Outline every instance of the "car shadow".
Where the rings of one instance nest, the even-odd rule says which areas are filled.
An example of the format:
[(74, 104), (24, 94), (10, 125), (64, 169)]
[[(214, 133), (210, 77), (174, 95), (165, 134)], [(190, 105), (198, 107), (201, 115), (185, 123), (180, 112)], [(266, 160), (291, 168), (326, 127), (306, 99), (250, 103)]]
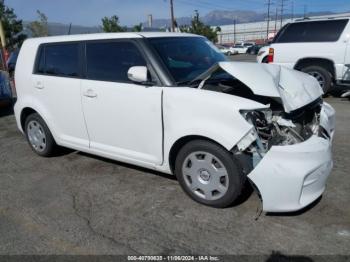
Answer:
[(105, 158), (100, 156), (94, 155), (88, 153), (82, 152), (79, 151), (78, 154), (84, 156), (108, 163), (118, 165), (127, 168), (134, 169), (138, 171), (166, 178), (172, 180), (177, 180), (175, 176), (173, 175), (168, 174), (160, 172), (155, 170), (149, 169), (134, 165), (122, 162), (120, 162), (116, 160)]
[(237, 199), (229, 206), (232, 207), (238, 206), (242, 204), (249, 199), (252, 194), (254, 191), (254, 189), (248, 180), (249, 179), (247, 179), (244, 184), (243, 189), (241, 193)]
[(11, 115), (13, 115), (14, 114), (13, 107), (8, 105), (0, 105), (0, 117), (5, 117)]

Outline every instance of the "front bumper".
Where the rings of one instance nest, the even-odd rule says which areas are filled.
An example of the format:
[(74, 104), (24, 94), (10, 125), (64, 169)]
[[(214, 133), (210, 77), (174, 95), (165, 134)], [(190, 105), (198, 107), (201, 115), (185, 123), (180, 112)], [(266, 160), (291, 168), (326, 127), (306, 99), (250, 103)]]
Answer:
[(324, 191), (327, 178), (331, 171), (333, 165), (331, 148), (335, 122), (335, 110), (329, 105), (324, 102), (321, 112), (320, 125), (327, 131), (329, 138), (320, 137), (315, 135), (302, 143), (285, 146), (273, 146), (248, 176), (248, 177), (254, 184), (259, 191), (262, 199), (263, 211), (268, 212), (289, 212), (299, 210), (305, 207), (317, 199)]

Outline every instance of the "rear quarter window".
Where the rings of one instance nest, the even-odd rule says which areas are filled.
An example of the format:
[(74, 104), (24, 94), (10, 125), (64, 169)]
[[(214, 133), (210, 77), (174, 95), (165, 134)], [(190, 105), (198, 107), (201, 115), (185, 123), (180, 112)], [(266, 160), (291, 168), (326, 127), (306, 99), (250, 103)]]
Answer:
[(341, 19), (337, 20), (317, 21), (304, 22), (292, 23), (286, 26), (277, 37), (274, 41), (274, 43), (280, 43), (313, 42), (333, 42), (338, 40), (348, 22), (348, 19)]
[(59, 44), (49, 44), (40, 46), (38, 55), (37, 56), (36, 68), (35, 73), (55, 76), (68, 77), (79, 77), (79, 43), (61, 43)]

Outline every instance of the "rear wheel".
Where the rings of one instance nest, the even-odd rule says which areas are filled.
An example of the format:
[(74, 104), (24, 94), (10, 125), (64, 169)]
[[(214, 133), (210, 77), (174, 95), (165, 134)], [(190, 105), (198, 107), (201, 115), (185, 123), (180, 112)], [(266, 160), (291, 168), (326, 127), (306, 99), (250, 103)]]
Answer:
[(180, 150), (176, 159), (175, 168), (175, 174), (182, 188), (191, 198), (200, 203), (215, 207), (226, 207), (232, 204), (239, 196), (242, 190), (245, 178), (239, 165), (232, 155), (225, 149), (215, 143), (203, 140), (196, 140), (188, 143)]
[(302, 69), (300, 70), (314, 77), (318, 81), (323, 91), (325, 95), (330, 89), (332, 84), (332, 78), (331, 73), (324, 68), (319, 66), (309, 66)]
[(37, 113), (33, 113), (26, 118), (25, 125), (25, 132), (28, 142), (30, 146), (34, 152), (41, 156), (47, 157), (52, 155), (57, 147), (57, 146), (51, 133), (43, 119)]

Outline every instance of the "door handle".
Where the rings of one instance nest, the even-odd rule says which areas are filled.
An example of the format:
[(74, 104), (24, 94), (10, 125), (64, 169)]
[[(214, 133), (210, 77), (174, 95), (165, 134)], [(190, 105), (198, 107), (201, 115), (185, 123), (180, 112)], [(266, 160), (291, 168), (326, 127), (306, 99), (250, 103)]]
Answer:
[(92, 89), (90, 89), (86, 90), (83, 94), (85, 96), (90, 98), (94, 98), (98, 96), (97, 95)]
[(34, 86), (35, 86), (35, 88), (39, 89), (43, 89), (44, 87), (43, 83), (41, 81), (37, 81)]

